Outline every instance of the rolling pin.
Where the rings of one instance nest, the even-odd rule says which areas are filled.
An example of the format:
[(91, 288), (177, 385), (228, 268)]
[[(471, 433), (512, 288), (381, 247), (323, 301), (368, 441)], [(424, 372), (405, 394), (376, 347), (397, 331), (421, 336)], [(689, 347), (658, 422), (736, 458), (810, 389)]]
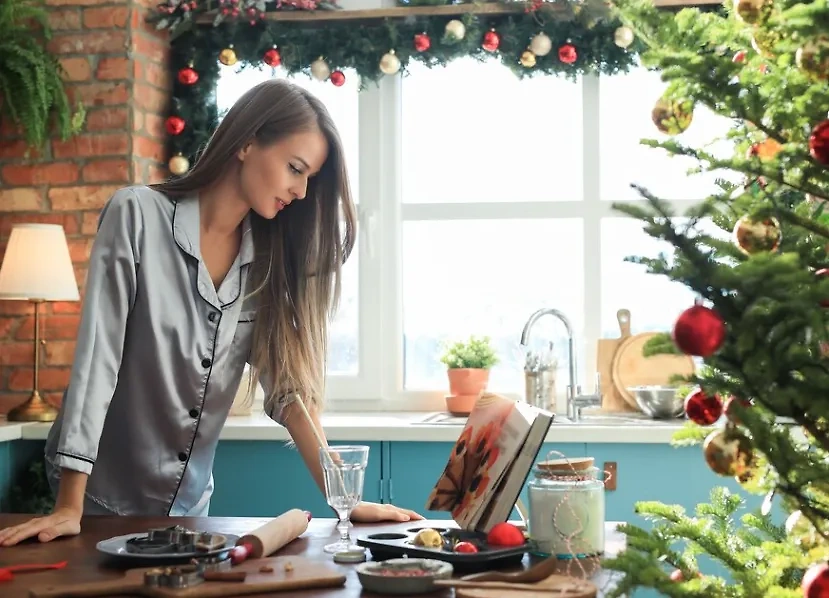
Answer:
[(238, 539), (235, 546), (231, 551), (231, 561), (235, 566), (248, 558), (260, 558), (271, 555), (284, 546), (298, 537), (305, 532), (311, 519), (311, 512), (293, 509), (278, 516), (262, 526), (243, 536)]

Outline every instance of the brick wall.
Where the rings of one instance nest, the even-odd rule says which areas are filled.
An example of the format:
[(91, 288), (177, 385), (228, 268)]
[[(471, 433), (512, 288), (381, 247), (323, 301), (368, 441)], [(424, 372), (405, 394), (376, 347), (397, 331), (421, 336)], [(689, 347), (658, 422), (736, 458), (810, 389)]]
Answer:
[[(164, 161), (164, 119), (170, 83), (166, 67), (167, 50), (166, 37), (144, 23), (144, 14), (156, 3), (125, 0), (49, 0), (52, 31), (51, 50), (61, 57), (71, 98), (81, 99), (88, 111), (84, 132), (67, 141), (54, 140), (37, 155), (25, 156), (25, 144), (7, 127), (0, 132), (0, 260), (13, 225), (22, 222), (58, 223), (64, 226), (82, 295), (86, 268), (100, 209), (115, 189), (126, 184), (154, 182), (166, 176)], [(26, 400), (31, 392), (33, 376), (33, 327), (32, 306), (26, 302), (0, 301), (0, 414)], [(80, 303), (57, 303), (41, 306), (41, 336), (46, 342), (41, 353), (39, 390), (56, 405), (68, 381), (79, 319)]]

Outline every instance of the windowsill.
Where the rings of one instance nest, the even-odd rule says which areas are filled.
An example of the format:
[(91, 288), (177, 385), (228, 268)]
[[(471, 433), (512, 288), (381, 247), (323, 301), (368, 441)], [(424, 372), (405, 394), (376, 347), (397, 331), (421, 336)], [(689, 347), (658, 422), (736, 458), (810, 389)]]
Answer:
[[(420, 423), (439, 412), (400, 412), (394, 413), (329, 411), (323, 415), (322, 422), (327, 437), (332, 443), (355, 442), (456, 442), (462, 428), (461, 423)], [(547, 437), (547, 442), (568, 443), (617, 443), (668, 444), (675, 432), (684, 425), (682, 419), (670, 422), (641, 421), (641, 423), (599, 424), (586, 421), (575, 424), (563, 422), (553, 423)], [(285, 428), (272, 421), (263, 413), (255, 408), (251, 415), (233, 416), (229, 417), (220, 435), (221, 441), (289, 441), (290, 437)], [(45, 440), (51, 423), (19, 423), (0, 420), (0, 442), (16, 440)]]

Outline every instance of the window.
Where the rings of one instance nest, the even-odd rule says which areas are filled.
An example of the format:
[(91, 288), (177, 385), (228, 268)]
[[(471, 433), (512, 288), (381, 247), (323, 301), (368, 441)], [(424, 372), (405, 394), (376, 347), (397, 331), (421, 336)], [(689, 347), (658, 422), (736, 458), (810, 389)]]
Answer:
[[(447, 386), (445, 369), (439, 360), (444, 344), (476, 334), (491, 336), (501, 360), (491, 373), (490, 389), (522, 397), (524, 353), (519, 340), (528, 317), (540, 308), (556, 308), (565, 314), (574, 332), (578, 381), (585, 392), (593, 392), (597, 339), (618, 336), (617, 309), (631, 309), (634, 331), (669, 329), (678, 314), (693, 302), (693, 294), (682, 285), (644, 272), (644, 267), (624, 262), (627, 255), (655, 255), (670, 248), (644, 234), (641, 224), (612, 209), (612, 202), (643, 201), (629, 185), (636, 181), (677, 207), (678, 213), (713, 192), (715, 175), (687, 175), (693, 162), (639, 144), (641, 138), (660, 138), (649, 113), (665, 86), (657, 74), (642, 70), (614, 77), (584, 77), (575, 81), (543, 76), (520, 80), (499, 63), (460, 59), (441, 69), (412, 64), (402, 77), (388, 77), (358, 93), (357, 77), (348, 73), (345, 87), (299, 79), (328, 105), (346, 143), (350, 170), (360, 198), (360, 252), (347, 264), (342, 305), (330, 332), (329, 385), (334, 410), (441, 410)], [(529, 343), (535, 349), (552, 342), (559, 361), (559, 408), (563, 408), (568, 368), (566, 327), (554, 318), (540, 318)], [(677, 139), (697, 148), (726, 134), (731, 122), (698, 108), (690, 128)], [(270, 72), (223, 77), (219, 96), (224, 105)], [(717, 143), (712, 152), (730, 151), (726, 142)]]

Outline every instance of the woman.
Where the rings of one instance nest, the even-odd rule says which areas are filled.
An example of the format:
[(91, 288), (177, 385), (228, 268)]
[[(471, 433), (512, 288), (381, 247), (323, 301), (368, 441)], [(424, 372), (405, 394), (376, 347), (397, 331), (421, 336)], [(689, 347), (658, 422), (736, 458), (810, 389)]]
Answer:
[[(0, 531), (0, 545), (9, 546), (36, 535), (41, 542), (79, 533), (81, 514), (206, 516), (213, 487), (212, 466), (219, 435), (248, 362), (266, 392), (265, 409), (270, 417), (285, 425), (318, 486), (324, 491), (317, 441), (310, 424), (293, 398), (302, 397), (318, 432), (324, 378), (328, 320), (339, 297), (341, 268), (354, 246), (356, 220), (339, 133), (322, 102), (300, 87), (276, 78), (258, 85), (243, 95), (226, 115), (191, 171), (181, 178), (150, 187), (138, 186), (118, 190), (103, 209), (89, 264), (82, 316), (70, 383), (46, 443), (45, 459), (56, 502), (52, 514)], [(421, 515), (389, 505), (362, 503), (353, 511), (353, 521), (422, 519)], [(263, 475), (279, 476), (280, 472), (263, 470)]]

